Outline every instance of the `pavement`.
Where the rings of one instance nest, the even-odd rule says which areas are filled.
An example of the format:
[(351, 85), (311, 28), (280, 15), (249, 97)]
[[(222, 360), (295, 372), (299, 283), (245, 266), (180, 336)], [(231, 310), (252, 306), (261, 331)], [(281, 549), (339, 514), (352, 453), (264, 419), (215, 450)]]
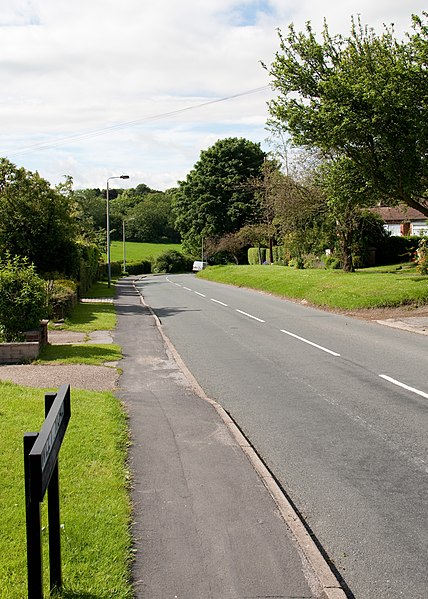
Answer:
[(258, 598), (345, 599), (345, 594), (290, 504), (248, 442), (224, 410), (204, 394), (163, 334), (156, 317), (142, 301), (130, 279), (123, 279), (117, 286), (118, 323), (113, 340), (122, 346), (124, 358), (120, 363), (122, 371), (118, 392), (128, 412), (131, 433), (130, 461), (132, 484), (134, 554), (133, 574), (135, 597), (141, 599), (228, 599)]

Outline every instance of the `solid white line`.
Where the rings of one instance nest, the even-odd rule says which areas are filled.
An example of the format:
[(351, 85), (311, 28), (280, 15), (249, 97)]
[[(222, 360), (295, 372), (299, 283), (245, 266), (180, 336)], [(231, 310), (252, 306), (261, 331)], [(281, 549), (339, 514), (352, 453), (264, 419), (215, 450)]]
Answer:
[(183, 286), (184, 289), (190, 291), (192, 291), (190, 288)]
[(340, 357), (340, 354), (324, 347), (306, 339), (295, 334), (285, 330), (280, 331), (299, 340), (303, 342), (313, 346), (336, 357)]
[(246, 316), (259, 322), (260, 322), (264, 323), (265, 321), (259, 318), (245, 312), (238, 309), (236, 309), (237, 312), (242, 314)]
[(206, 297), (207, 296), (202, 293), (195, 291), (194, 292), (194, 293), (202, 297)]
[(409, 386), (386, 375), (380, 374), (379, 376), (385, 380), (405, 389), (421, 396), (428, 399), (428, 394), (413, 387)]
[(213, 298), (209, 298), (212, 299), (210, 300), (221, 305), (225, 307), (227, 307), (229, 306), (225, 303), (221, 301), (217, 300)]

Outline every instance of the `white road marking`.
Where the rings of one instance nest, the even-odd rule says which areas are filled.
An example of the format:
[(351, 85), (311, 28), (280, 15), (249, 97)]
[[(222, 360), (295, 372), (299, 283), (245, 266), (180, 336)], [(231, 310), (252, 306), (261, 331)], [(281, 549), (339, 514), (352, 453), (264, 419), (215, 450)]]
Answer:
[(315, 343), (288, 331), (280, 329), (282, 330), (280, 331), (299, 340), (303, 342), (313, 346), (325, 352), (337, 357), (340, 357), (340, 354), (322, 346)]
[(189, 291), (193, 291), (191, 289), (185, 286), (183, 286), (184, 289)]
[(210, 300), (221, 305), (225, 307), (227, 307), (229, 306), (225, 303), (221, 301), (217, 300), (213, 298), (209, 298), (212, 299)]
[(407, 385), (393, 378), (388, 376), (389, 375), (380, 374), (379, 376), (385, 380), (389, 382), (405, 389), (421, 396), (428, 399), (428, 393), (424, 392), (413, 387)]
[(207, 296), (202, 293), (195, 291), (194, 292), (194, 293), (202, 297), (206, 297)]
[(259, 322), (260, 322), (264, 323), (265, 321), (261, 319), (243, 311), (238, 309), (236, 309), (237, 312), (242, 314), (246, 316)]

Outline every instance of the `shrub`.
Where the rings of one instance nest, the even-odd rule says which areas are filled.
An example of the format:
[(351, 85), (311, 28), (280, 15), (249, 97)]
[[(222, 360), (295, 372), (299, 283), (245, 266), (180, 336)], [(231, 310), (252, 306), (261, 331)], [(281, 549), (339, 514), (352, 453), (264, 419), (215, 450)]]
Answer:
[(422, 238), (419, 243), (417, 254), (417, 269), (420, 273), (424, 275), (428, 275), (428, 238)]
[(333, 255), (326, 255), (324, 259), (323, 258), (325, 268), (328, 269), (340, 269), (341, 267), (341, 263), (339, 259)]
[(296, 257), (289, 260), (288, 265), (289, 266), (296, 269), (303, 269), (304, 267), (304, 262), (302, 257)]
[(267, 249), (265, 248), (249, 248), (248, 251), (248, 263), (251, 265), (263, 264), (266, 260)]
[(74, 281), (67, 279), (57, 279), (55, 280), (50, 280), (48, 284), (48, 317), (57, 320), (62, 319), (69, 315), (72, 309), (76, 305), (77, 299), (77, 285)]
[(412, 260), (416, 254), (419, 245), (420, 237), (414, 236), (410, 236), (406, 237), (402, 236), (389, 236), (377, 247), (376, 254), (376, 264), (383, 265), (408, 262)]
[(179, 272), (191, 271), (192, 269), (193, 260), (185, 256), (181, 253), (175, 250), (169, 250), (158, 256), (155, 261), (154, 268), (154, 272), (164, 272), (168, 273)]
[(0, 260), (0, 327), (2, 337), (8, 342), (18, 341), (22, 340), (24, 331), (37, 327), (47, 312), (47, 295), (46, 282), (36, 274), (35, 267), (25, 258), (7, 256)]
[(317, 255), (313, 254), (308, 254), (304, 256), (303, 261), (303, 268), (308, 269), (318, 268), (322, 268), (324, 267), (324, 263)]
[(142, 260), (142, 261), (134, 263), (127, 263), (127, 273), (130, 275), (134, 275), (147, 274), (151, 273), (151, 262), (147, 260)]

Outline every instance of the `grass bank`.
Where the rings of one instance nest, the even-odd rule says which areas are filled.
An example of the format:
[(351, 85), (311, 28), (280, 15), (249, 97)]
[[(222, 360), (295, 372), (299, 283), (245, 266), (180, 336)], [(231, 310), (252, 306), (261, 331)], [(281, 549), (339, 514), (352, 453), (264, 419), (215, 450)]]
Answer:
[(347, 273), (337, 270), (307, 269), (301, 270), (280, 266), (242, 266), (229, 265), (210, 267), (199, 273), (198, 277), (218, 282), (265, 291), (282, 297), (308, 301), (316, 306), (346, 309), (393, 307), (410, 304), (421, 305), (428, 304), (428, 277), (417, 274), (413, 266), (400, 265), (389, 267), (363, 269), (354, 273)]
[[(61, 596), (70, 599), (108, 599), (112, 597), (131, 598), (132, 594), (129, 580), (130, 532), (130, 504), (127, 491), (128, 475), (126, 468), (127, 434), (126, 419), (119, 402), (111, 393), (72, 391), (71, 400), (72, 415), (60, 454), (61, 524), (64, 592)], [(20, 599), (26, 596), (26, 551), (22, 440), (24, 432), (39, 430), (44, 418), (44, 391), (15, 385), (7, 382), (0, 382), (0, 420), (2, 447), (0, 454), (0, 504), (2, 508), (0, 543), (0, 586), (2, 599)], [(48, 596), (48, 582), (47, 532), (45, 528), (43, 535), (45, 597)], [(46, 500), (42, 509), (43, 527), (47, 526)]]

